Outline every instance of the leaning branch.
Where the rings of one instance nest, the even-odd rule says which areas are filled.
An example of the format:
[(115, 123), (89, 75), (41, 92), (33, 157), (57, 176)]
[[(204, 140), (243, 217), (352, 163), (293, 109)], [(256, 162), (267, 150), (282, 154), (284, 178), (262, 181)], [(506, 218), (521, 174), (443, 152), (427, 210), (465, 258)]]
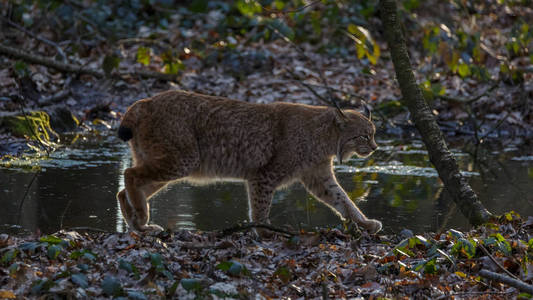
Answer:
[(285, 235), (287, 237), (291, 237), (297, 235), (297, 234), (275, 226), (268, 224), (256, 223), (250, 222), (248, 223), (240, 223), (233, 226), (220, 231), (220, 236), (226, 236), (236, 232), (249, 230), (255, 228), (260, 228), (267, 229), (271, 231), (281, 233)]
[(479, 273), (480, 276), (499, 282), (504, 283), (511, 286), (516, 288), (523, 292), (525, 292), (531, 295), (533, 295), (533, 286), (526, 283), (520, 280), (514, 279), (502, 274), (497, 273), (482, 269)]
[(58, 54), (61, 58), (63, 62), (67, 62), (67, 58), (64, 52), (60, 46), (56, 43), (40, 36), (12, 21), (2, 16), (0, 16), (0, 17), (4, 22), (20, 31), (21, 31), (39, 41), (49, 45), (55, 48)]
[(402, 104), (408, 108), (412, 118), (428, 150), (430, 161), (435, 167), (446, 188), (461, 211), (473, 225), (478, 225), (488, 221), (493, 216), (482, 204), (464, 176), (459, 171), (458, 164), (449, 150), (443, 135), (431, 111), (424, 98), (413, 72), (404, 36), (397, 12), (396, 0), (380, 0), (380, 9), (385, 35), (398, 82), (402, 93)]
[[(53, 59), (35, 54), (19, 49), (2, 44), (0, 44), (0, 54), (23, 60), (29, 63), (43, 65), (47, 67), (53, 68), (61, 72), (72, 73), (79, 75), (85, 74), (93, 76), (97, 78), (103, 78), (107, 76), (103, 71), (96, 70), (73, 64), (68, 64), (57, 61)], [(177, 76), (172, 74), (167, 74), (158, 72), (142, 70), (140, 70), (133, 72), (120, 72), (111, 74), (111, 76), (120, 78), (134, 76), (139, 76), (145, 78), (154, 78), (167, 81), (177, 81)]]

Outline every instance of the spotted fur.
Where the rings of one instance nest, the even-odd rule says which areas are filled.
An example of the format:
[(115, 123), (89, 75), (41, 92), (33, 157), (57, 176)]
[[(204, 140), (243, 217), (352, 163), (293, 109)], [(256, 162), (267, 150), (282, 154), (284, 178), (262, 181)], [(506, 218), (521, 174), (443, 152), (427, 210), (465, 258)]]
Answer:
[(370, 120), (358, 112), (344, 109), (342, 114), (335, 108), (285, 103), (256, 104), (182, 91), (168, 91), (147, 99), (139, 100), (130, 107), (124, 116), (119, 129), (121, 136), (131, 137), (128, 142), (133, 156), (134, 166), (125, 170), (125, 189), (116, 194), (123, 214), (129, 226), (138, 231), (161, 230), (158, 225), (148, 225), (149, 211), (148, 199), (168, 183), (176, 180), (205, 181), (222, 178), (235, 178), (245, 180), (248, 192), (250, 219), (256, 222), (267, 222), (273, 194), (277, 188), (299, 181), (317, 198), (337, 212), (341, 218), (351, 219), (373, 233), (381, 229), (381, 222), (366, 217), (357, 207), (338, 183), (332, 170), (332, 161), (335, 156), (342, 161), (354, 155), (367, 156), (378, 147), (374, 140), (375, 128)]

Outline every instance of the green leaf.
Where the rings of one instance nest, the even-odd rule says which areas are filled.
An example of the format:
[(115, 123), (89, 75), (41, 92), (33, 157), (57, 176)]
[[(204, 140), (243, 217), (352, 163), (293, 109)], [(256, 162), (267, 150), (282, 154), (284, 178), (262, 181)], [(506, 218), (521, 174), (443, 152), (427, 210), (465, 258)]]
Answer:
[(4, 265), (10, 263), (11, 261), (15, 259), (18, 254), (19, 251), (16, 249), (12, 249), (8, 251), (2, 256), (1, 263)]
[(284, 266), (280, 267), (274, 272), (274, 275), (281, 279), (286, 285), (290, 280), (292, 276), (292, 272), (286, 267), (282, 267)]
[(226, 262), (222, 262), (217, 265), (216, 264), (216, 268), (221, 270), (224, 271), (228, 271), (230, 267), (231, 267), (233, 263), (230, 261), (224, 261)]
[(114, 55), (107, 55), (105, 56), (102, 64), (102, 68), (106, 74), (107, 75), (109, 75), (113, 70), (114, 69), (118, 68), (120, 62), (120, 58), (116, 55), (112, 54)]
[(53, 286), (55, 285), (54, 281), (47, 279), (43, 279), (45, 280), (38, 280), (33, 282), (32, 285), (31, 290), (32, 294), (40, 294), (47, 291)]
[(448, 235), (452, 237), (457, 240), (457, 239), (464, 238), (464, 234), (463, 233), (459, 231), (454, 229), (451, 229), (448, 231)]
[(275, 19), (273, 20), (268, 20), (268, 24), (275, 29), (282, 35), (290, 40), (293, 40), (295, 36), (295, 33), (293, 29), (286, 24), (283, 20), (279, 19)]
[(162, 256), (158, 253), (149, 253), (148, 255), (150, 259), (151, 263), (151, 265), (155, 267), (162, 266), (163, 262), (162, 261)]
[(11, 264), (8, 268), (9, 274), (11, 275), (15, 274), (19, 269), (20, 271), (20, 264), (15, 262), (16, 263)]
[(143, 292), (135, 291), (129, 291), (128, 290), (127, 295), (129, 299), (138, 300), (146, 300), (148, 299), (145, 294), (141, 293)]
[(202, 289), (202, 285), (200, 280), (192, 278), (185, 278), (180, 281), (180, 282), (183, 288), (188, 291), (198, 291)]
[(88, 271), (89, 267), (89, 265), (85, 264), (78, 264), (77, 266), (81, 271), (86, 272)]
[(229, 269), (228, 268), (228, 273), (234, 276), (238, 276), (242, 274), (240, 273), (244, 273), (246, 268), (240, 263), (238, 262), (233, 262), (233, 263)]
[(257, 12), (258, 13), (262, 12), (262, 8), (260, 4), (256, 1), (244, 0), (239, 0), (236, 2), (236, 6), (240, 13), (245, 16), (250, 17), (254, 16)]
[(460, 63), (458, 67), (458, 71), (459, 75), (463, 78), (468, 76), (472, 74), (471, 73), (470, 69), (468, 65), (464, 63)]
[(106, 276), (102, 282), (101, 286), (103, 293), (109, 296), (112, 296), (117, 297), (123, 295), (124, 295), (124, 293), (123, 289), (119, 280), (113, 276)]
[(176, 281), (167, 289), (166, 294), (167, 298), (172, 298), (172, 297), (175, 293), (176, 290), (179, 285), (179, 283), (180, 282)]
[(434, 258), (426, 262), (426, 263), (424, 267), (424, 273), (427, 274), (435, 274), (437, 273), (436, 258)]
[(189, 6), (188, 8), (191, 12), (198, 13), (203, 13), (207, 12), (208, 8), (208, 1), (206, 0), (193, 0)]
[(59, 244), (64, 242), (64, 240), (53, 235), (48, 235), (44, 237), (39, 238), (40, 242), (45, 242), (52, 245)]
[(22, 77), (29, 76), (31, 73), (26, 63), (22, 61), (16, 61), (14, 65), (14, 69), (16, 74), (20, 77)]
[(41, 244), (37, 242), (27, 242), (29, 243), (25, 243), (19, 246), (19, 249), (22, 251), (30, 251), (28, 252), (33, 253), (37, 247), (39, 247)]
[(164, 66), (164, 73), (169, 74), (178, 74), (179, 71), (185, 69), (185, 67), (183, 63), (179, 60), (178, 60), (174, 62), (166, 63)]
[(151, 56), (151, 52), (149, 48), (143, 47), (139, 47), (137, 51), (137, 62), (138, 62), (146, 66), (148, 66), (150, 63)]
[(72, 282), (83, 288), (87, 288), (89, 286), (87, 276), (81, 273), (77, 273), (79, 274), (73, 274), (71, 277)]
[(47, 254), (50, 259), (56, 259), (61, 251), (62, 249), (62, 247), (58, 245), (52, 245), (48, 247), (48, 249)]
[(81, 257), (85, 258), (91, 261), (95, 260), (97, 255), (88, 250), (85, 249), (80, 251), (78, 250), (74, 251), (70, 254), (70, 258), (73, 259), (77, 259)]

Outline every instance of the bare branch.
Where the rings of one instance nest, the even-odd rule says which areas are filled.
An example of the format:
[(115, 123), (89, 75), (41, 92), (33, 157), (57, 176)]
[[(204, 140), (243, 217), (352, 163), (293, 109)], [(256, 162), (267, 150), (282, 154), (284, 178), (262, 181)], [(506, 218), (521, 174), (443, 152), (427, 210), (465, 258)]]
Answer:
[(493, 272), (484, 269), (479, 272), (480, 276), (499, 282), (509, 285), (529, 294), (533, 294), (533, 286), (524, 282), (523, 281), (511, 278), (505, 275)]
[[(64, 72), (78, 74), (84, 74), (93, 76), (97, 78), (103, 78), (107, 75), (101, 71), (83, 67), (78, 65), (61, 63), (50, 58), (27, 52), (23, 50), (0, 44), (0, 54), (2, 54), (26, 61), (26, 62), (43, 65)], [(154, 78), (169, 81), (177, 81), (177, 75), (144, 70), (139, 70), (132, 72), (120, 72), (111, 74), (111, 76), (121, 78), (131, 76), (140, 76), (146, 78)]]
[(64, 52), (60, 46), (56, 43), (45, 38), (39, 36), (16, 23), (2, 16), (0, 16), (1, 19), (6, 23), (20, 31), (21, 31), (30, 36), (44, 43), (54, 47), (63, 62), (67, 62), (67, 58)]

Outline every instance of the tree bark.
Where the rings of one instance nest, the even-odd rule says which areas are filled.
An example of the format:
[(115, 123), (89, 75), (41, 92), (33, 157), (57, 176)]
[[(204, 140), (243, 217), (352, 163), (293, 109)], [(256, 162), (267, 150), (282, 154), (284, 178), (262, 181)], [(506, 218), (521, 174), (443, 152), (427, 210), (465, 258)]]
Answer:
[(402, 94), (402, 104), (408, 108), (416, 127), (420, 133), (428, 151), (430, 160), (435, 167), (446, 188), (461, 211), (468, 219), (471, 224), (478, 225), (487, 222), (493, 215), (483, 206), (465, 178), (460, 172), (457, 163), (448, 148), (443, 135), (432, 113), (423, 96), (422, 92), (417, 83), (412, 69), (405, 41), (397, 14), (396, 0), (380, 0), (381, 17), (387, 42), (396, 74)]

